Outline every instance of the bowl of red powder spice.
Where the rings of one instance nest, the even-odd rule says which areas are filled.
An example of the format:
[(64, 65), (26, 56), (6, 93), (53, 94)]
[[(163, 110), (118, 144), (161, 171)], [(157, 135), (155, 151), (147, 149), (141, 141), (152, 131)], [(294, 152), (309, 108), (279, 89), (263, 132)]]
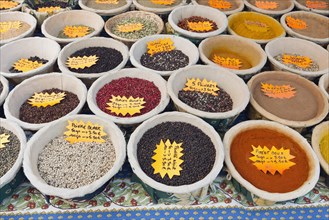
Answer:
[(166, 81), (159, 75), (147, 71), (134, 68), (130, 68), (126, 69), (123, 69), (115, 73), (102, 76), (93, 83), (88, 92), (87, 99), (88, 105), (93, 113), (104, 118), (111, 120), (120, 125), (127, 126), (131, 126), (138, 124), (151, 117), (163, 111), (169, 103), (169, 98), (166, 87)]
[(313, 189), (319, 178), (320, 168), (318, 159), (312, 148), (305, 138), (296, 131), (284, 125), (274, 122), (262, 120), (252, 120), (240, 123), (229, 130), (225, 135), (223, 140), (225, 151), (225, 161), (235, 187), (239, 191), (245, 194), (249, 200), (259, 205), (272, 205), (276, 202), (290, 200), (304, 195)]

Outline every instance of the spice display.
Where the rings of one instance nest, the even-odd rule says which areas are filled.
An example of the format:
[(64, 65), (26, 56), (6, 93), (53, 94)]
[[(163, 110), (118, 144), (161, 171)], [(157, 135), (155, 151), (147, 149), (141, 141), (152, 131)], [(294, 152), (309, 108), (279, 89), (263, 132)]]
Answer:
[(211, 60), (215, 63), (225, 68), (239, 70), (249, 69), (253, 67), (249, 61), (244, 57), (237, 53), (231, 51), (227, 49), (216, 49), (218, 50), (213, 50), (210, 54), (210, 60)]
[(12, 167), (15, 163), (18, 157), (20, 150), (20, 142), (17, 136), (12, 132), (2, 127), (0, 127), (0, 178), (4, 176)]
[(51, 93), (59, 94), (64, 92), (65, 96), (61, 98), (57, 98), (58, 102), (54, 102), (54, 98), (44, 101), (45, 105), (39, 104), (38, 103), (35, 107), (32, 102), (39, 99), (35, 95), (31, 97), (24, 102), (20, 108), (19, 115), (19, 119), (25, 122), (36, 124), (45, 123), (53, 121), (62, 117), (66, 115), (72, 111), (78, 106), (79, 102), (78, 96), (70, 92), (57, 89), (54, 88), (50, 89), (44, 90), (39, 93), (44, 93), (53, 94)]
[(229, 20), (229, 24), (228, 24), (232, 31), (241, 36), (257, 40), (267, 40), (275, 38), (283, 34), (284, 30), (278, 22), (272, 18), (268, 16), (253, 12), (240, 12)]
[[(137, 158), (141, 168), (148, 176), (156, 181), (167, 185), (176, 186), (191, 184), (203, 179), (212, 170), (216, 156), (216, 151), (212, 142), (211, 139), (198, 128), (187, 123), (179, 122), (165, 122), (155, 126), (144, 133), (137, 145)], [(156, 150), (163, 146), (164, 145), (171, 149), (177, 149), (176, 163), (170, 164), (170, 162), (159, 166), (159, 160), (164, 161), (166, 155), (162, 155)], [(170, 172), (170, 167), (172, 167), (172, 170), (177, 172)], [(173, 152), (173, 158), (169, 158), (169, 161), (175, 157)], [(160, 174), (157, 172), (160, 168)], [(167, 170), (163, 168), (169, 168)]]
[(186, 55), (180, 50), (171, 50), (173, 51), (164, 52), (160, 52), (153, 55), (153, 56), (148, 53), (144, 53), (141, 57), (140, 61), (142, 65), (146, 67), (154, 70), (163, 71), (173, 71), (184, 67), (188, 65), (189, 61), (189, 57)]
[(319, 10), (329, 10), (329, 4), (328, 0), (295, 0), (299, 3), (307, 7), (307, 8)]
[(89, 0), (85, 3), (87, 7), (100, 10), (109, 10), (119, 8), (127, 4), (127, 1), (125, 0)]
[(322, 155), (325, 161), (329, 164), (329, 131), (325, 131), (325, 133), (321, 140), (319, 144), (320, 148), (321, 155)]
[(308, 57), (297, 54), (280, 54), (276, 56), (275, 55), (274, 59), (287, 66), (294, 69), (311, 72), (314, 72), (319, 70), (319, 65), (315, 61)]
[(211, 112), (224, 112), (232, 110), (233, 106), (233, 102), (229, 94), (225, 90), (218, 87), (216, 83), (212, 81), (208, 81), (205, 79), (202, 80), (198, 79), (189, 79), (186, 84), (184, 88), (178, 92), (178, 98), (183, 102), (191, 107), (202, 111)]
[(154, 83), (147, 80), (136, 78), (126, 77), (114, 80), (109, 83), (105, 85), (97, 92), (96, 99), (97, 104), (100, 109), (106, 113), (114, 116), (121, 117), (127, 117), (138, 116), (146, 113), (150, 111), (156, 107), (159, 103), (161, 98), (161, 94), (159, 90)]
[(16, 37), (24, 33), (29, 30), (31, 26), (27, 23), (22, 21), (18, 21), (1, 21), (0, 24), (0, 40), (5, 40)]
[(18, 2), (10, 0), (1, 0), (0, 3), (0, 10), (6, 10), (17, 7), (19, 4)]
[(299, 14), (293, 14), (295, 15), (287, 16), (286, 18), (286, 22), (287, 26), (291, 28), (295, 32), (302, 35), (313, 38), (329, 38), (329, 33), (328, 29), (329, 23), (329, 19), (320, 19), (312, 14), (310, 15), (303, 14), (297, 15)]
[(199, 5), (203, 5), (212, 7), (220, 10), (221, 11), (225, 12), (226, 11), (232, 11), (238, 8), (239, 6), (237, 2), (239, 2), (236, 0), (196, 0), (196, 1)]
[(155, 8), (163, 8), (174, 7), (182, 3), (182, 0), (137, 0), (137, 3), (144, 6), (144, 7)]
[(46, 145), (39, 155), (38, 160), (38, 169), (41, 177), (48, 184), (55, 187), (75, 189), (92, 183), (94, 182), (106, 174), (113, 166), (116, 158), (115, 149), (110, 138), (106, 138), (105, 143), (98, 143), (90, 142), (92, 143), (80, 142), (71, 144), (62, 136), (53, 139)]
[(111, 27), (111, 31), (116, 35), (123, 38), (130, 39), (138, 39), (151, 35), (156, 34), (158, 30), (158, 27), (156, 23), (150, 20), (145, 19), (143, 18), (133, 17), (131, 18), (124, 18), (117, 23)]
[(179, 21), (177, 25), (181, 28), (188, 31), (197, 32), (199, 33), (210, 32), (218, 29), (217, 24), (213, 21), (209, 19), (199, 16), (191, 16), (193, 17), (186, 18)]
[[(121, 53), (117, 50), (112, 48), (102, 47), (89, 47), (82, 49), (75, 52), (68, 57), (67, 65), (69, 70), (73, 72), (82, 73), (99, 73), (109, 71), (113, 69), (119, 65), (123, 61), (123, 57)], [(88, 64), (88, 59), (93, 57), (95, 58), (92, 63)], [(71, 64), (70, 59), (75, 59)], [(80, 63), (76, 60), (80, 58)], [(84, 60), (81, 58), (87, 58)]]
[(28, 58), (23, 58), (14, 63), (12, 66), (9, 70), (9, 72), (13, 73), (17, 73), (26, 72), (36, 69), (42, 66), (48, 62), (48, 60), (38, 57), (39, 56), (36, 56)]
[(271, 0), (265, 0), (267, 1), (261, 0), (248, 0), (249, 3), (255, 6), (260, 9), (272, 11), (281, 11), (289, 8), (291, 5), (292, 4), (291, 1)]
[(35, 5), (35, 10), (37, 10), (39, 12), (49, 12), (47, 13), (54, 11), (54, 10), (58, 10), (63, 9), (69, 7), (69, 6), (68, 2), (60, 1), (46, 1)]
[(66, 26), (59, 32), (58, 37), (59, 38), (74, 38), (83, 37), (90, 34), (95, 31), (95, 29), (91, 27), (84, 25), (74, 25), (70, 26)]
[[(296, 141), (283, 133), (271, 129), (259, 128), (256, 128), (238, 133), (234, 138), (231, 144), (230, 153), (231, 160), (234, 166), (241, 176), (253, 185), (258, 188), (265, 191), (275, 193), (285, 193), (293, 191), (303, 185), (308, 178), (310, 171), (309, 162), (306, 153)], [(264, 164), (260, 165), (260, 160)]]

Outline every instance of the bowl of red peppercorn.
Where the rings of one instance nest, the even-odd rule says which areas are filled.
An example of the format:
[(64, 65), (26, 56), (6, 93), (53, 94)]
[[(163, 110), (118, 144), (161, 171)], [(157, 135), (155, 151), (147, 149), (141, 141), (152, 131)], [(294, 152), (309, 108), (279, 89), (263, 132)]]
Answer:
[(177, 32), (178, 34), (188, 38), (197, 39), (203, 39), (209, 37), (218, 35), (224, 32), (227, 28), (228, 22), (226, 15), (216, 9), (207, 6), (195, 5), (185, 6), (179, 7), (175, 9), (169, 14), (168, 21), (169, 25), (173, 28), (174, 32)]
[(4, 104), (4, 111), (6, 118), (15, 122), (20, 125), (23, 129), (30, 130), (38, 130), (48, 124), (65, 116), (72, 115), (79, 113), (86, 101), (87, 90), (85, 85), (78, 79), (76, 77), (60, 73), (50, 73), (48, 74), (44, 74), (30, 78), (15, 87), (9, 94)]
[(128, 127), (132, 127), (161, 112), (165, 109), (169, 102), (169, 98), (166, 87), (166, 82), (160, 75), (144, 70), (133, 68), (129, 68), (127, 69), (122, 69), (115, 73), (102, 76), (93, 83), (88, 92), (87, 99), (88, 105), (92, 112), (97, 115), (115, 122), (120, 125)]
[[(59, 55), (58, 61), (58, 65), (61, 72), (75, 76), (80, 79), (89, 87), (95, 80), (101, 76), (106, 74), (115, 72), (123, 68), (126, 64), (129, 58), (128, 47), (123, 43), (113, 39), (101, 37), (95, 37), (71, 43), (65, 46), (61, 51)], [(92, 64), (93, 65), (88, 65), (88, 59), (87, 62), (82, 62), (82, 66), (75, 66), (70, 63), (70, 59), (76, 59), (84, 57), (92, 58), (92, 57), (96, 56), (96, 58)]]
[(48, 73), (53, 71), (54, 64), (57, 58), (60, 51), (60, 45), (54, 41), (46, 38), (36, 37), (32, 37), (30, 38), (25, 38), (9, 43), (5, 45), (0, 48), (0, 57), (1, 63), (0, 67), (1, 75), (5, 76), (8, 80), (16, 84), (17, 84), (28, 78), (38, 74), (44, 73)]
[(168, 93), (173, 101), (177, 110), (182, 112), (186, 112), (200, 117), (212, 125), (215, 129), (221, 133), (226, 131), (228, 127), (232, 124), (237, 117), (248, 105), (250, 97), (249, 89), (243, 80), (229, 71), (212, 66), (195, 65), (178, 71), (170, 76), (167, 85)]
[(7, 79), (1, 75), (0, 76), (0, 105), (2, 105), (6, 98), (8, 94), (9, 90), (9, 84)]
[[(135, 67), (149, 71), (151, 71), (161, 75), (167, 78), (172, 72), (182, 68), (196, 64), (199, 58), (199, 53), (197, 47), (190, 41), (184, 38), (178, 36), (172, 35), (154, 35), (152, 36), (144, 37), (133, 44), (130, 50), (130, 58), (131, 62)], [(168, 50), (170, 51), (164, 51), (150, 54), (150, 50), (147, 45), (152, 42), (157, 42), (160, 40), (166, 40), (170, 39), (170, 42), (167, 44), (174, 46)]]

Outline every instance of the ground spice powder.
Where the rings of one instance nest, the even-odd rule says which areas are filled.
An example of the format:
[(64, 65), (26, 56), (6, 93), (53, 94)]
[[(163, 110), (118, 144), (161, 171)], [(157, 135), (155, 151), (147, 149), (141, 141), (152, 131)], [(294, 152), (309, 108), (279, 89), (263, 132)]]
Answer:
[(321, 154), (327, 163), (329, 164), (329, 131), (326, 131), (326, 132), (323, 138), (321, 139), (320, 144), (320, 150)]
[[(299, 188), (308, 178), (310, 174), (310, 169), (307, 155), (305, 151), (301, 148), (299, 144), (289, 137), (282, 133), (273, 130), (261, 128), (253, 129), (240, 132), (233, 140), (231, 144), (230, 155), (233, 164), (242, 177), (258, 188), (265, 191), (275, 193), (284, 193), (293, 191)], [(285, 149), (290, 149), (290, 154), (296, 157), (290, 160), (296, 164), (283, 172), (283, 176), (277, 172), (273, 175), (268, 172), (266, 174), (258, 169), (249, 158), (253, 156), (251, 153), (253, 150), (252, 145), (257, 146), (259, 145), (263, 147), (266, 146), (270, 149), (273, 145), (278, 149), (284, 148)]]

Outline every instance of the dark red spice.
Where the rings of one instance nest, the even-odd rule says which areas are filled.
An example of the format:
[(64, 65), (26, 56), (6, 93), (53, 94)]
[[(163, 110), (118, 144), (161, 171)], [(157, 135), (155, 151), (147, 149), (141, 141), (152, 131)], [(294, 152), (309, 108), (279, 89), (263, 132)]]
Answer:
[[(161, 94), (159, 90), (154, 83), (143, 79), (127, 77), (125, 77), (112, 81), (104, 86), (97, 92), (96, 97), (96, 101), (99, 108), (106, 113), (114, 116), (123, 117), (133, 117), (145, 114), (155, 108), (159, 103), (161, 98)], [(126, 96), (127, 98), (131, 96), (134, 98), (144, 98), (145, 103), (143, 108), (140, 113), (137, 113), (132, 116), (128, 114), (124, 116), (113, 113), (110, 110), (106, 109), (109, 106), (107, 104), (112, 97), (113, 96)]]

